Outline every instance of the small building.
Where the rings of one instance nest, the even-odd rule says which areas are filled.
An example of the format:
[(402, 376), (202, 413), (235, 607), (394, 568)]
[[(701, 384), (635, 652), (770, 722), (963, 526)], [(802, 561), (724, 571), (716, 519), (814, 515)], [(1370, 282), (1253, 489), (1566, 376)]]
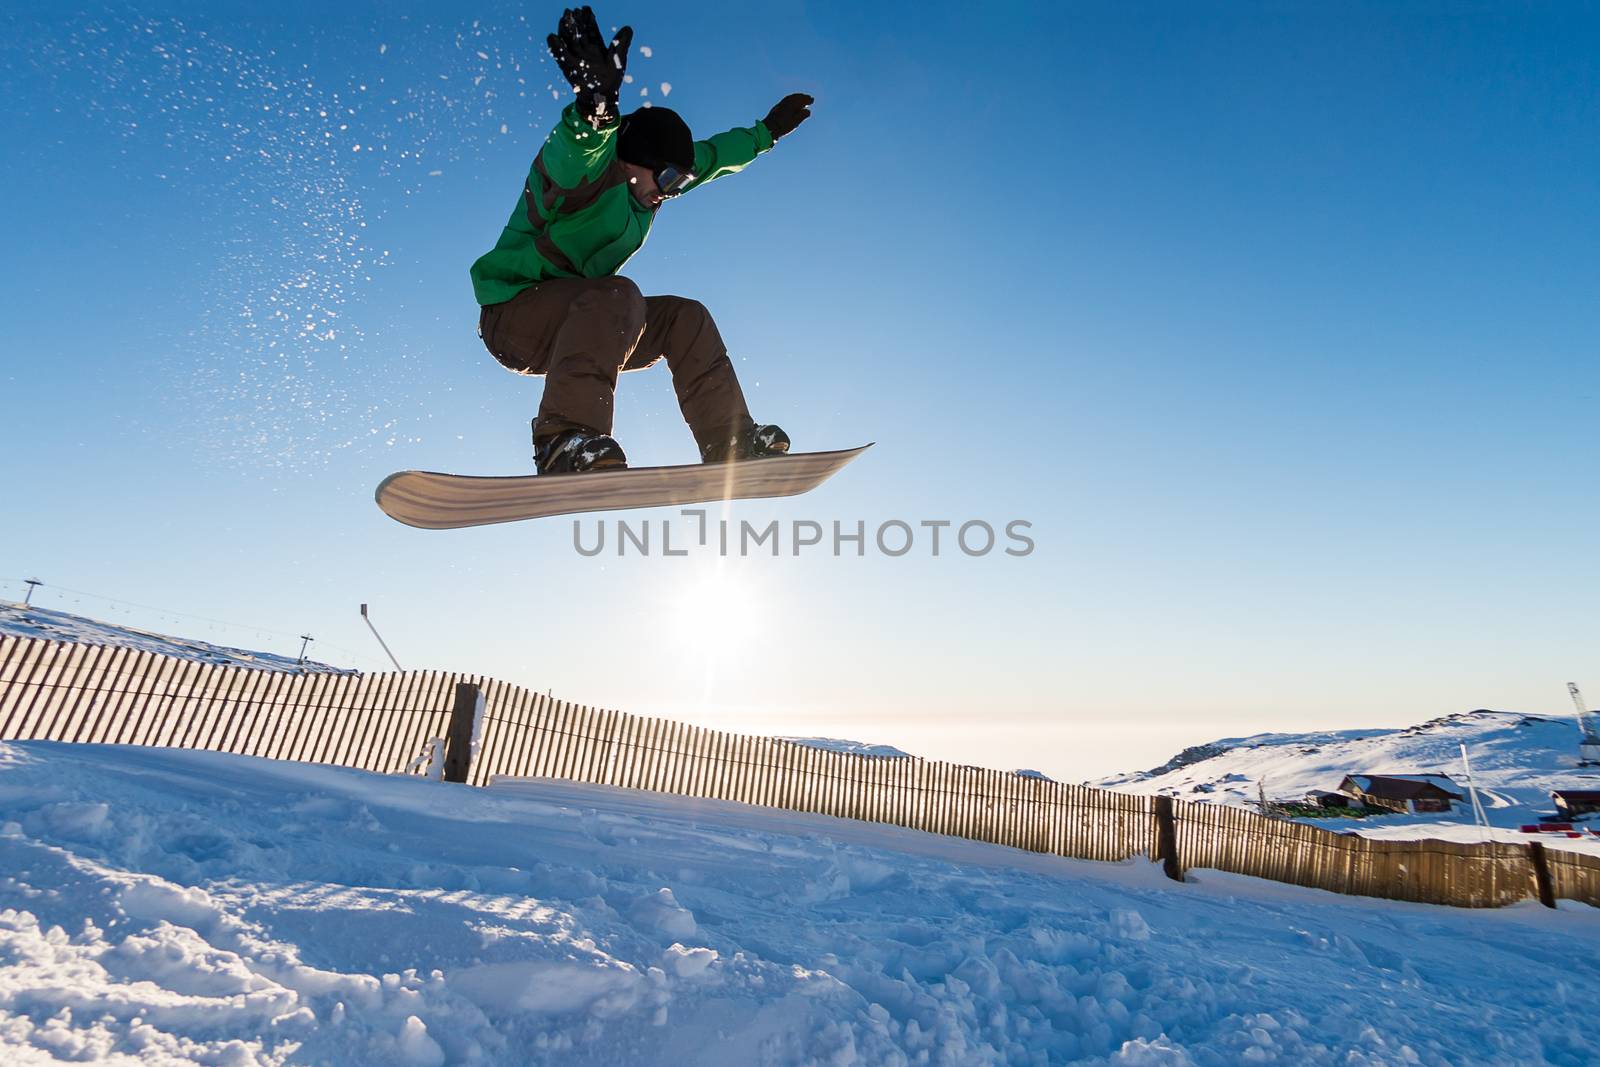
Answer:
[(1600, 790), (1558, 790), (1551, 794), (1557, 810), (1562, 814), (1570, 818), (1589, 813), (1600, 811)]
[(1349, 807), (1352, 797), (1344, 793), (1321, 790), (1313, 790), (1306, 795), (1306, 803), (1312, 805), (1327, 809), (1343, 809)]
[(1453, 803), (1463, 800), (1464, 795), (1446, 787), (1443, 783), (1455, 784), (1447, 775), (1391, 775), (1358, 774), (1345, 776), (1338, 790), (1372, 808), (1380, 808), (1402, 813), (1441, 813), (1451, 811)]

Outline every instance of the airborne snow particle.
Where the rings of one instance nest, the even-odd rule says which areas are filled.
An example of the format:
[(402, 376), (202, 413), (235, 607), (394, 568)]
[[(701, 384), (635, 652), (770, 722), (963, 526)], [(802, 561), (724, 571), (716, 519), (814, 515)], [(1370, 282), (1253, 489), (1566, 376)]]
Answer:
[(671, 83), (667, 82), (662, 82), (660, 85), (660, 92), (663, 97), (669, 95), (672, 89)]
[(642, 46), (638, 49), (641, 55), (646, 58), (650, 58), (653, 54), (651, 46)]

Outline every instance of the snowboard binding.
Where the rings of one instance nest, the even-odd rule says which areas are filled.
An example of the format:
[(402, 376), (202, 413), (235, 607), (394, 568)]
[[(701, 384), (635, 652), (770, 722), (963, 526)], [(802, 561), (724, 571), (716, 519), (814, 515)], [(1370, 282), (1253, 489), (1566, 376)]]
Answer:
[(536, 437), (534, 453), (535, 467), (538, 474), (582, 473), (599, 470), (627, 468), (626, 456), (620, 444), (611, 436), (581, 429), (571, 429), (557, 434), (541, 442)]
[(702, 461), (706, 463), (719, 463), (786, 455), (791, 447), (791, 439), (779, 426), (768, 424), (754, 424), (748, 428), (737, 432), (725, 440), (712, 442), (702, 447)]

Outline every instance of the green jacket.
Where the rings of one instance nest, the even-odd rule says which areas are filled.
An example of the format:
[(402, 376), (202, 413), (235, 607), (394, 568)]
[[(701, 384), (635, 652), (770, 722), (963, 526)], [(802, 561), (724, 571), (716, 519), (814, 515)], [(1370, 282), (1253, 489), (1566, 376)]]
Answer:
[[(569, 104), (534, 160), (522, 194), (495, 247), (472, 264), (470, 273), (479, 305), (505, 302), (540, 280), (565, 277), (601, 277), (615, 274), (646, 240), (655, 213), (633, 198), (616, 152), (618, 121), (597, 130), (580, 117), (574, 104)], [(751, 127), (734, 129), (695, 143), (694, 182), (684, 188), (686, 192), (726, 174), (737, 172), (773, 145), (773, 137), (763, 121)]]

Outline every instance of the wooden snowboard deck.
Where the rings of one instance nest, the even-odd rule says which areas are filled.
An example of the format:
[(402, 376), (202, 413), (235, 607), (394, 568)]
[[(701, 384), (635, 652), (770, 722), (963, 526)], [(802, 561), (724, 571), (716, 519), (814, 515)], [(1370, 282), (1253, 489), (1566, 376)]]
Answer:
[(871, 444), (845, 450), (795, 454), (726, 464), (647, 467), (563, 475), (488, 477), (413, 471), (393, 473), (378, 486), (375, 496), (380, 509), (399, 522), (422, 529), (451, 529), (578, 513), (703, 503), (721, 500), (792, 496), (815, 489)]

